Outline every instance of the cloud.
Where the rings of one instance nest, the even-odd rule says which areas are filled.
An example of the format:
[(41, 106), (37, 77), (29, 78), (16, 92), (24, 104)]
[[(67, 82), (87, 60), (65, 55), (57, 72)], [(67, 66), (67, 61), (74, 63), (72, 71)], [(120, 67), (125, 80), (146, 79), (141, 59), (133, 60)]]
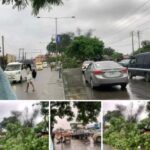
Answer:
[[(59, 17), (72, 16), (76, 16), (76, 19), (58, 19), (58, 33), (72, 32), (76, 32), (76, 28), (81, 28), (85, 32), (89, 29), (94, 29), (93, 34), (102, 39), (106, 44), (106, 46), (111, 46), (121, 52), (126, 53), (131, 53), (131, 42), (118, 41), (121, 39), (130, 37), (129, 33), (133, 30), (142, 29), (147, 26), (148, 28), (148, 24), (143, 23), (149, 19), (149, 14), (147, 9), (150, 5), (148, 2), (144, 7), (140, 9), (135, 13), (133, 13), (136, 9), (143, 5), (147, 0), (134, 0), (130, 1), (124, 0), (78, 0), (64, 0), (64, 5), (58, 6), (53, 6), (51, 10), (49, 11), (46, 9), (41, 10), (39, 14), (40, 16)], [(54, 19), (38, 19), (31, 14), (32, 9), (29, 7), (24, 10), (20, 11), (12, 9), (12, 6), (0, 5), (0, 34), (5, 36), (5, 41), (6, 53), (13, 53), (18, 55), (19, 48), (25, 48), (30, 58), (31, 56), (30, 52), (37, 51), (34, 49), (41, 49), (43, 53), (46, 53), (46, 44), (50, 41), (51, 37), (55, 35), (55, 23)], [(143, 38), (148, 39), (149, 37), (148, 32), (144, 33)], [(110, 44), (110, 40), (112, 44), (116, 40), (118, 45)], [(127, 44), (128, 42), (129, 46), (120, 46), (120, 44)], [(139, 28), (136, 26), (141, 24), (142, 23), (144, 24)], [(40, 42), (46, 43), (41, 45)], [(122, 31), (118, 33), (121, 29)]]

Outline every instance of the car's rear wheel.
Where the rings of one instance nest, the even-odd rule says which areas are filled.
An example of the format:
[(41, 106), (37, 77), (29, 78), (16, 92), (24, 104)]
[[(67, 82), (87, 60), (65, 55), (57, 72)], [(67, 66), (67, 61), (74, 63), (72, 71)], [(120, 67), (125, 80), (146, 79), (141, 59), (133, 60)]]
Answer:
[(145, 76), (145, 80), (146, 82), (150, 82), (150, 74), (148, 73), (146, 73)]
[(125, 90), (127, 85), (128, 84), (124, 83), (122, 84), (121, 85), (121, 89), (124, 90)]
[(133, 74), (130, 72), (128, 73), (129, 79), (132, 79), (133, 78)]

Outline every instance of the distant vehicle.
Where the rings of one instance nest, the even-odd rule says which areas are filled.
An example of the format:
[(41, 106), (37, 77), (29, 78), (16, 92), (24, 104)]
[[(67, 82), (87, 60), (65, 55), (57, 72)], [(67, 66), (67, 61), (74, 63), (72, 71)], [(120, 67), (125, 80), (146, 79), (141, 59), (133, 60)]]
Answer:
[(85, 81), (89, 83), (90, 83), (91, 88), (94, 88), (101, 85), (121, 85), (121, 88), (124, 89), (125, 89), (127, 84), (128, 84), (128, 69), (113, 61), (97, 61), (99, 62), (94, 62), (89, 65), (84, 74), (85, 74)]
[(13, 63), (9, 63), (6, 67), (5, 71), (4, 71), (6, 74), (10, 82), (11, 81), (12, 82), (13, 81), (17, 81), (22, 82), (22, 80), (26, 80), (26, 69), (24, 64), (19, 62), (11, 62)]
[(47, 68), (48, 66), (47, 62), (43, 62), (43, 68)]
[(87, 68), (89, 64), (93, 62), (94, 61), (84, 61), (82, 65), (82, 70), (83, 74), (84, 72)]
[(143, 53), (135, 55), (130, 61), (129, 64), (128, 68), (129, 74), (129, 78), (132, 79), (132, 77), (137, 76), (141, 76), (145, 77), (145, 79), (148, 83), (150, 80), (150, 52), (145, 52), (147, 53)]
[(39, 70), (43, 70), (43, 63), (41, 62), (36, 62), (36, 69)]
[(131, 59), (124, 59), (119, 62), (118, 63), (124, 67), (128, 67), (130, 60)]

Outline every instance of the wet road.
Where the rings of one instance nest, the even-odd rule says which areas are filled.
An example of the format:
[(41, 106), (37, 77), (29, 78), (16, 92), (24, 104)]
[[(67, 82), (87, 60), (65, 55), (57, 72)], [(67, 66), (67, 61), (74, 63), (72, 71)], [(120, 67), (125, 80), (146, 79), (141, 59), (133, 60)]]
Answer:
[(110, 147), (112, 146), (106, 145), (104, 143), (103, 148), (103, 150), (114, 150)]
[(26, 87), (26, 83), (25, 81), (21, 83), (12, 83), (12, 86), (13, 90), (16, 94), (18, 99), (33, 100), (39, 100), (37, 99), (46, 100), (51, 100), (64, 99), (64, 90), (63, 83), (62, 79), (59, 79), (58, 76), (58, 72), (56, 71), (50, 71), (50, 68), (45, 68), (42, 70), (37, 72), (37, 76), (35, 80), (33, 80), (35, 87), (35, 92), (32, 91), (32, 87), (31, 86), (28, 93), (25, 92)]
[(55, 149), (53, 150), (101, 150), (101, 149), (100, 145), (95, 145), (91, 142), (90, 144), (90, 142), (84, 143), (83, 141), (75, 140), (71, 140), (71, 144), (55, 144)]
[(129, 84), (127, 86), (126, 90), (122, 91), (120, 86), (115, 86), (111, 87), (105, 86), (96, 88), (98, 89), (92, 90), (90, 87), (90, 85), (85, 83), (84, 77), (80, 69), (67, 69), (69, 70), (65, 70), (63, 74), (64, 76), (64, 81), (65, 93), (66, 99), (79, 99), (83, 100), (85, 99), (104, 100), (131, 100), (129, 99), (136, 100), (142, 99), (145, 100), (150, 99), (150, 83), (145, 82), (144, 79), (145, 78), (138, 77), (134, 78), (131, 80), (129, 80)]

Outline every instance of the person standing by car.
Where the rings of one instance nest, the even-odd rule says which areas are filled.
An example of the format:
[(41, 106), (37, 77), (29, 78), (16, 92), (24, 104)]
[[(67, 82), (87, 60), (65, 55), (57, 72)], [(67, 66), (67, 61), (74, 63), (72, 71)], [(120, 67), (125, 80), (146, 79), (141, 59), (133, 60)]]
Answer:
[(58, 61), (58, 66), (57, 67), (59, 74), (59, 80), (61, 77), (62, 69), (62, 65), (61, 61)]
[(27, 66), (27, 81), (26, 92), (28, 92), (29, 86), (30, 84), (32, 86), (33, 90), (32, 90), (34, 93), (35, 89), (32, 79), (32, 72), (31, 65), (29, 63)]
[(16, 100), (17, 99), (16, 96), (12, 90), (10, 83), (7, 78), (5, 74), (1, 68), (0, 66), (0, 100)]

